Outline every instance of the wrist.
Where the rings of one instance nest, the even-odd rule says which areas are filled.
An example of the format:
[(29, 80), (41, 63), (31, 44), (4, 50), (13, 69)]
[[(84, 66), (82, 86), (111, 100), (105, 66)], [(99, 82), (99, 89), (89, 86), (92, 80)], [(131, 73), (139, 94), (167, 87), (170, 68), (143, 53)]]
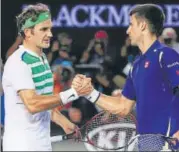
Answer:
[(73, 88), (71, 88), (67, 90), (59, 93), (60, 99), (61, 97), (61, 103), (62, 101), (63, 105), (65, 105), (70, 102), (79, 98), (79, 97), (75, 89)]
[(84, 97), (86, 98), (86, 99), (93, 103), (96, 103), (100, 96), (100, 92), (95, 89), (88, 95)]

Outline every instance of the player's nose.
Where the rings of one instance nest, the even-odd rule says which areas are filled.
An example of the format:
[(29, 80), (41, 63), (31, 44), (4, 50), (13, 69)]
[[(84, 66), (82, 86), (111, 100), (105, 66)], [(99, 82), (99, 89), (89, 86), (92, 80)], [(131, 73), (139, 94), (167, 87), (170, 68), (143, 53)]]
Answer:
[(47, 35), (49, 37), (53, 37), (53, 35), (51, 31), (49, 31)]
[(128, 34), (129, 36), (130, 30), (129, 26), (127, 30), (126, 29), (126, 34)]

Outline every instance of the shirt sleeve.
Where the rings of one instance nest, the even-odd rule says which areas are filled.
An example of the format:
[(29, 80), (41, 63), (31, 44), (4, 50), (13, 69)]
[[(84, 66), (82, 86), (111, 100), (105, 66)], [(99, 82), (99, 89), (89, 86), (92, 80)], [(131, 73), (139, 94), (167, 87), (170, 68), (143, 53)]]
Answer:
[(175, 50), (171, 49), (168, 48), (168, 49), (163, 52), (162, 59), (162, 66), (164, 70), (164, 71), (166, 74), (166, 76), (170, 83), (173, 88), (179, 86), (179, 55)]
[(132, 73), (131, 75), (132, 71), (131, 69), (127, 78), (126, 82), (122, 91), (122, 95), (131, 100), (136, 100), (136, 94), (132, 79)]
[(35, 85), (32, 78), (32, 75), (30, 67), (22, 61), (17, 61), (15, 64), (15, 66), (11, 64), (10, 67), (10, 76), (11, 74), (10, 79), (11, 83), (14, 89), (17, 91), (25, 89), (35, 89)]

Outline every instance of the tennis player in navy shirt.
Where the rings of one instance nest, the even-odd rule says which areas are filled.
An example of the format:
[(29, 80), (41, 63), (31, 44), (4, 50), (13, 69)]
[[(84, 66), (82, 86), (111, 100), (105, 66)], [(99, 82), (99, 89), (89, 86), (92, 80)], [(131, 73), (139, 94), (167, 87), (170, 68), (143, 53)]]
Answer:
[[(112, 113), (118, 113), (122, 115), (127, 115), (132, 109), (136, 103), (137, 120), (138, 124), (137, 132), (140, 134), (159, 134), (168, 135), (175, 137), (179, 139), (179, 79), (179, 54), (176, 53), (176, 51), (169, 47), (162, 44), (157, 40), (162, 31), (165, 18), (163, 11), (157, 5), (151, 4), (143, 4), (134, 6), (130, 12), (130, 24), (127, 30), (127, 34), (128, 34), (131, 41), (131, 45), (137, 45), (141, 51), (141, 55), (138, 56), (134, 62), (127, 79), (121, 95), (120, 97), (113, 97), (105, 95), (101, 93), (94, 89), (86, 98), (90, 101), (96, 104), (102, 108), (111, 112)], [(81, 79), (86, 79), (85, 75), (77, 75), (72, 83), (74, 88), (83, 90), (82, 87), (83, 87)]]

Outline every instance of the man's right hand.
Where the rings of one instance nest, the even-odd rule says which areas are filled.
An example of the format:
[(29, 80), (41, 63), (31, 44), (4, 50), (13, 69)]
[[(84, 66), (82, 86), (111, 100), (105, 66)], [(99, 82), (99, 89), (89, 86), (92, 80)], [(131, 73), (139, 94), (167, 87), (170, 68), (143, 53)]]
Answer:
[(79, 96), (87, 96), (92, 92), (93, 92), (94, 89), (92, 85), (91, 84), (91, 78), (86, 78), (86, 76), (82, 75), (76, 75), (72, 82), (71, 88), (65, 91), (59, 93), (59, 95), (63, 104), (64, 105), (79, 98)]
[(75, 131), (76, 125), (73, 123), (69, 122), (66, 124), (67, 125), (62, 127), (65, 133), (68, 134), (73, 133)]
[(74, 88), (77, 92), (79, 96), (85, 96), (86, 99), (93, 103), (95, 103), (98, 99), (100, 96), (100, 92), (99, 92), (93, 88), (92, 84), (91, 83), (91, 78), (86, 78), (86, 76), (82, 75), (76, 75), (76, 76), (73, 81), (72, 84), (72, 88)]
[(90, 94), (94, 89), (91, 83), (91, 78), (87, 78), (85, 75), (77, 74), (73, 80), (72, 83), (72, 88), (74, 88), (79, 96), (85, 96)]

